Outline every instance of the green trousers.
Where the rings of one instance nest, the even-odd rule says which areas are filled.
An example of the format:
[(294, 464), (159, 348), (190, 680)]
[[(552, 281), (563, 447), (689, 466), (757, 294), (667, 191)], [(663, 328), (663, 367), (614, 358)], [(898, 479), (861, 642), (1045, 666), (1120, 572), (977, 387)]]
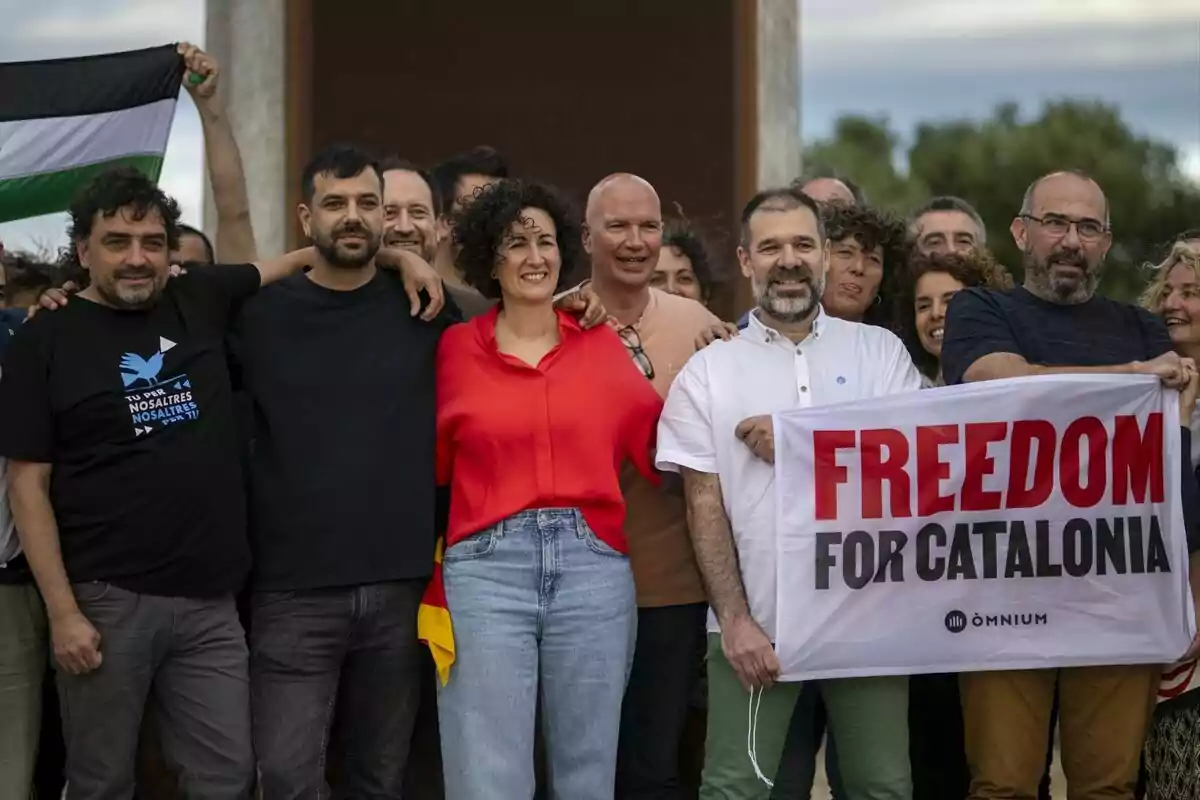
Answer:
[[(848, 797), (838, 800), (912, 800), (908, 731), (908, 680), (907, 676), (830, 680), (819, 683), (828, 712), (829, 730), (836, 739), (839, 766)], [(771, 788), (756, 776), (747, 748), (750, 696), (742, 687), (723, 653), (718, 634), (709, 634), (707, 669), (709, 698), (706, 752), (700, 800), (768, 800)], [(755, 741), (758, 766), (768, 779), (773, 779), (781, 760), (791, 719), (802, 683), (780, 683), (764, 692), (758, 707)]]
[(46, 670), (47, 646), (46, 617), (40, 596), (33, 584), (23, 585), (0, 585), (0, 798), (16, 798), (20, 800), (29, 796), (39, 738), (42, 702), (42, 683)]

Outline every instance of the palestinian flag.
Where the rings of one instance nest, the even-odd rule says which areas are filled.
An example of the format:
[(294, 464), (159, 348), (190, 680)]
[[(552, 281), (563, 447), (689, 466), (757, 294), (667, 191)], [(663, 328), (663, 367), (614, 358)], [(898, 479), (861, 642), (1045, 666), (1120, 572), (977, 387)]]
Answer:
[(435, 551), (434, 573), (419, 606), (418, 617), (418, 638), (428, 646), (434, 659), (439, 680), (443, 686), (448, 682), (450, 671), (455, 659), (455, 644), (450, 614), (446, 599), (443, 580), (443, 562), (444, 540), (439, 538)]
[(65, 59), (0, 64), (0, 222), (66, 210), (77, 189), (105, 170), (120, 165), (133, 165), (157, 182), (185, 67), (174, 44), (138, 51)]

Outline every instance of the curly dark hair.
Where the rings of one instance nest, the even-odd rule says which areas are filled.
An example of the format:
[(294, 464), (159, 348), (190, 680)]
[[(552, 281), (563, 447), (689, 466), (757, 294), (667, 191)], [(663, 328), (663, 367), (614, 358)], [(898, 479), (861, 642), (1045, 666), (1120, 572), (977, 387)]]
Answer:
[(429, 172), (429, 179), (439, 202), (437, 213), (441, 216), (449, 216), (453, 213), (458, 181), (466, 175), (479, 175), (500, 179), (509, 178), (509, 168), (507, 160), (491, 146), (480, 145), (467, 152), (456, 155), (434, 166)]
[(706, 303), (711, 299), (713, 292), (726, 282), (727, 275), (714, 258), (712, 249), (706, 236), (702, 231), (682, 214), (682, 210), (677, 206), (678, 218), (670, 219), (665, 226), (662, 239), (662, 247), (672, 247), (688, 259), (700, 285), (702, 302)]
[(902, 219), (888, 212), (866, 206), (837, 203), (827, 203), (821, 205), (821, 216), (827, 241), (832, 245), (853, 238), (864, 250), (871, 251), (877, 246), (881, 247), (883, 272), (876, 299), (867, 309), (863, 319), (864, 323), (891, 328), (893, 301), (897, 277), (908, 257), (909, 250), (906, 227)]
[(582, 228), (578, 214), (567, 200), (556, 190), (543, 184), (515, 179), (504, 179), (486, 188), (462, 213), (454, 226), (454, 240), (459, 249), (455, 263), (467, 283), (489, 299), (501, 299), (500, 283), (494, 276), (498, 249), (513, 224), (527, 207), (545, 211), (554, 222), (561, 262), (558, 284), (562, 289), (580, 261)]
[(152, 179), (133, 167), (116, 167), (99, 174), (77, 194), (69, 207), (68, 239), (70, 243), (58, 252), (61, 279), (87, 283), (87, 272), (79, 262), (76, 245), (90, 238), (98, 214), (108, 220), (122, 209), (132, 209), (134, 219), (140, 221), (152, 212), (157, 212), (164, 222), (168, 249), (175, 250), (179, 247), (180, 225), (180, 209), (176, 201), (164, 193)]
[(899, 290), (896, 295), (893, 317), (896, 322), (895, 332), (906, 345), (914, 362), (923, 374), (931, 378), (937, 377), (939, 360), (923, 348), (917, 335), (915, 304), (916, 285), (921, 277), (930, 273), (945, 273), (961, 283), (965, 288), (980, 287), (995, 289), (1010, 289), (1014, 283), (1011, 274), (986, 251), (973, 251), (967, 254), (933, 253), (926, 255), (914, 251), (898, 278)]

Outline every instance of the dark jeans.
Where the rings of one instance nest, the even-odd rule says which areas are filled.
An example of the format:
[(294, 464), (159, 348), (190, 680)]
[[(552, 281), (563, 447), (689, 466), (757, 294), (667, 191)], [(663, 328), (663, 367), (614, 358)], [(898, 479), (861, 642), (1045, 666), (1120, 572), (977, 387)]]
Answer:
[[(969, 794), (970, 774), (966, 760), (962, 713), (957, 674), (912, 675), (909, 688), (909, 725), (913, 791), (913, 800), (961, 800)], [(815, 777), (815, 759), (821, 744), (822, 736), (826, 736), (826, 773), (833, 800), (845, 800), (832, 731), (827, 731), (827, 716), (816, 683), (810, 681), (803, 688), (794, 713), (771, 797), (775, 800), (809, 800)], [(1050, 800), (1050, 774), (1054, 751), (1052, 739), (1046, 760), (1046, 772), (1039, 788), (1039, 800)], [(1056, 697), (1050, 725), (1052, 732), (1057, 722), (1058, 706)]]
[(66, 746), (67, 799), (132, 797), (135, 785), (135, 760), (144, 712), (149, 700), (158, 719), (164, 757), (178, 776), (184, 796), (236, 800), (247, 798), (253, 785), (254, 759), (251, 744), (246, 642), (232, 598), (205, 600), (139, 595), (105, 583), (75, 584), (74, 589), (79, 608), (101, 635), (102, 665), (87, 675), (72, 676), (58, 669), (57, 676)]
[(434, 662), (431, 655), (426, 650), (422, 655), (419, 708), (415, 717), (410, 750), (405, 772), (403, 796), (406, 800), (443, 800), (444, 793), (437, 705), (437, 680)]
[(680, 747), (695, 687), (702, 671), (706, 645), (705, 628), (707, 604), (699, 603), (664, 607), (638, 608), (637, 638), (633, 662), (623, 702), (616, 779), (616, 800), (678, 800), (682, 797), (680, 773), (681, 756)]
[(423, 659), (428, 655), (416, 637), (417, 609), (427, 581), (411, 580), (331, 590), (255, 593), (252, 600), (251, 673), (254, 738), (264, 800), (326, 797), (326, 749), (333, 750), (334, 797), (391, 798), (401, 794), (414, 723), (420, 703)]

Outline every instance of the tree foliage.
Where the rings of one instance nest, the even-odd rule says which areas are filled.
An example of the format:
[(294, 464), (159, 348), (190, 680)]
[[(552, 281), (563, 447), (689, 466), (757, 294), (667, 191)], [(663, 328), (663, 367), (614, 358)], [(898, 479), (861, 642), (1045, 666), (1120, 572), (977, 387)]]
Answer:
[(958, 195), (976, 206), (986, 223), (989, 248), (1019, 277), (1021, 257), (1008, 229), (1029, 184), (1043, 174), (1067, 168), (1081, 169), (1095, 178), (1108, 196), (1114, 239), (1101, 289), (1111, 296), (1132, 300), (1146, 281), (1141, 264), (1160, 259), (1167, 243), (1183, 229), (1200, 227), (1200, 188), (1183, 177), (1174, 147), (1133, 132), (1113, 106), (1093, 102), (1063, 101), (1047, 104), (1036, 118), (1023, 119), (1016, 104), (1002, 104), (984, 121), (959, 120), (920, 124), (903, 150), (900, 137), (885, 119), (851, 115), (840, 118), (830, 139), (813, 142), (804, 152), (808, 170), (834, 170), (862, 185), (871, 203), (905, 214), (932, 195)]

